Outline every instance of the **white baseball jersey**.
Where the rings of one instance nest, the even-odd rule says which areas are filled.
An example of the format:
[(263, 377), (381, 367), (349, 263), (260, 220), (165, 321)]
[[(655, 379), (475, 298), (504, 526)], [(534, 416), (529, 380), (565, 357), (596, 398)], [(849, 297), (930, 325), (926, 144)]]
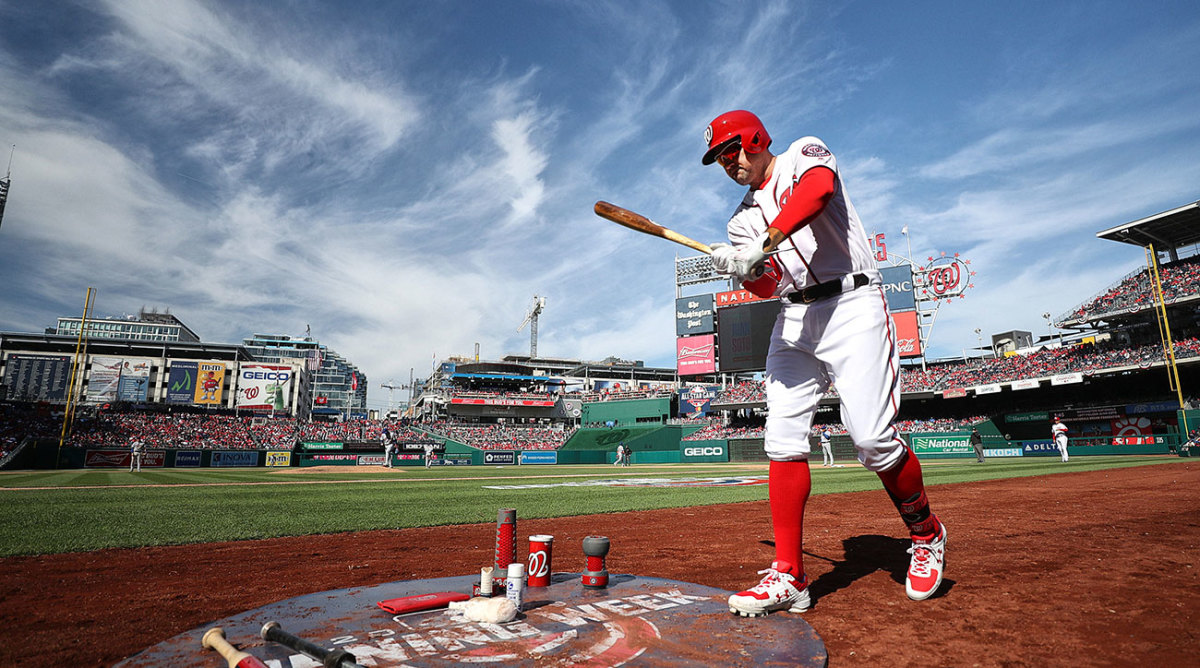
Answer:
[(1056, 440), (1060, 435), (1065, 436), (1068, 430), (1066, 426), (1060, 421), (1055, 421), (1052, 427), (1052, 435)]
[(774, 258), (785, 274), (775, 292), (781, 296), (806, 287), (854, 273), (877, 273), (865, 231), (845, 190), (834, 156), (820, 139), (809, 136), (798, 140), (776, 158), (771, 176), (761, 188), (749, 191), (727, 225), (728, 236), (735, 246), (747, 245), (763, 234), (787, 201), (793, 187), (804, 173), (814, 167), (822, 166), (831, 169), (837, 175), (835, 192), (825, 208), (810, 224), (798, 230), (780, 244), (780, 253)]
[[(765, 382), (768, 408), (764, 449), (772, 461), (807, 459), (810, 450), (809, 435), (818, 402), (833, 381), (839, 384), (842, 420), (857, 450), (859, 461), (871, 471), (885, 471), (903, 458), (906, 445), (893, 425), (900, 401), (898, 351), (878, 272), (862, 225), (846, 193), (834, 156), (821, 140), (810, 136), (799, 139), (777, 157), (769, 179), (757, 189), (749, 190), (726, 227), (732, 244), (742, 246), (757, 240), (778, 215), (804, 173), (815, 167), (827, 167), (835, 173), (835, 191), (821, 213), (781, 243), (775, 259), (784, 274), (774, 292), (780, 297), (813, 285), (842, 278), (843, 293), (809, 304), (784, 301), (767, 354)], [(868, 276), (868, 285), (856, 290), (847, 277), (858, 272)]]

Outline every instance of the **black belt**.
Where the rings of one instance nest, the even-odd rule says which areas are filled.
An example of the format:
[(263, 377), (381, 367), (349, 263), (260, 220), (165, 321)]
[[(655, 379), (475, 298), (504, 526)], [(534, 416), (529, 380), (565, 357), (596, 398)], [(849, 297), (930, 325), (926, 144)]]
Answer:
[[(793, 303), (811, 303), (821, 299), (837, 295), (843, 291), (842, 280), (837, 279), (807, 287), (799, 291), (790, 293), (785, 297)], [(854, 289), (869, 285), (869, 279), (864, 273), (853, 274)]]

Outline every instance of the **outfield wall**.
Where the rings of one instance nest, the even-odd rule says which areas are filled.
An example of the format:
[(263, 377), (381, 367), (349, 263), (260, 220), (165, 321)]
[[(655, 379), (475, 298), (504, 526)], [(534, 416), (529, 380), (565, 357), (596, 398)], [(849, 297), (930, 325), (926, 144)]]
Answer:
[[(680, 441), (683, 426), (662, 426), (630, 430), (607, 430), (609, 438), (586, 438), (574, 447), (555, 450), (481, 450), (448, 440), (443, 442), (444, 451), (436, 455), (433, 463), (438, 466), (583, 465), (613, 464), (616, 446), (623, 442), (632, 449), (632, 464), (767, 462), (761, 438), (720, 440)], [(229, 468), (341, 466), (383, 466), (387, 461), (381, 452), (361, 452), (330, 448), (315, 451), (167, 449), (149, 450), (143, 455), (142, 468), (151, 470), (170, 468)], [(58, 448), (56, 442), (44, 441), (32, 444), (33, 452), (21, 459), (21, 468), (46, 469), (129, 469), (131, 455), (126, 448)], [(1200, 448), (1184, 448), (1178, 435), (1155, 435), (1153, 443), (1113, 445), (1110, 439), (1075, 439), (1069, 445), (1070, 456), (1163, 455), (1200, 456)], [(967, 432), (951, 433), (915, 433), (905, 437), (922, 460), (974, 459)], [(996, 435), (983, 439), (987, 458), (1059, 456), (1051, 439), (1008, 441)], [(854, 461), (857, 455), (847, 435), (834, 436), (835, 461)], [(402, 452), (393, 456), (394, 466), (425, 466), (424, 453)], [(814, 459), (820, 456), (819, 446), (812, 449)]]

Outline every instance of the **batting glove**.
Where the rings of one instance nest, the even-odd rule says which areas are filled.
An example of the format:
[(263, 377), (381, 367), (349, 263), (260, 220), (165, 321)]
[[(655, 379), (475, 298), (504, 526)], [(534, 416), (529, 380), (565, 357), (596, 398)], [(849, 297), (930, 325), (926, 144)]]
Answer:
[(732, 262), (732, 268), (734, 275), (742, 281), (750, 281), (761, 277), (765, 273), (764, 265), (768, 252), (767, 244), (771, 241), (768, 233), (764, 233), (748, 245), (738, 248), (733, 255)]
[(719, 273), (727, 275), (734, 275), (733, 262), (733, 258), (736, 253), (737, 249), (730, 245), (725, 243), (718, 242), (709, 245), (712, 250), (711, 259), (714, 270)]

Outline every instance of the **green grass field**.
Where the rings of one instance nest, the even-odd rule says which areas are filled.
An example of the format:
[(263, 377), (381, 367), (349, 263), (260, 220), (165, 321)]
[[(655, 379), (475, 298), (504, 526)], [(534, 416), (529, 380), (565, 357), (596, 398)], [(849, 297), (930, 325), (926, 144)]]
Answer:
[[(539, 466), (403, 468), (381, 473), (348, 467), (337, 471), (176, 469), (136, 472), (87, 470), (1, 472), (0, 481), (0, 557), (91, 550), (412, 527), (494, 522), (497, 508), (512, 507), (525, 519), (765, 500), (766, 485), (686, 487), (617, 486), (598, 482), (617, 479), (669, 479), (766, 476), (766, 464), (680, 464), (638, 466), (620, 469), (609, 466)], [(969, 459), (925, 463), (925, 478), (931, 485), (1179, 462), (1176, 456), (1155, 457), (1076, 457), (1064, 465), (1056, 457), (992, 459), (982, 466)], [(879, 478), (852, 462), (839, 469), (813, 468), (814, 495), (880, 489)], [(487, 489), (515, 485), (540, 485), (525, 489)]]

